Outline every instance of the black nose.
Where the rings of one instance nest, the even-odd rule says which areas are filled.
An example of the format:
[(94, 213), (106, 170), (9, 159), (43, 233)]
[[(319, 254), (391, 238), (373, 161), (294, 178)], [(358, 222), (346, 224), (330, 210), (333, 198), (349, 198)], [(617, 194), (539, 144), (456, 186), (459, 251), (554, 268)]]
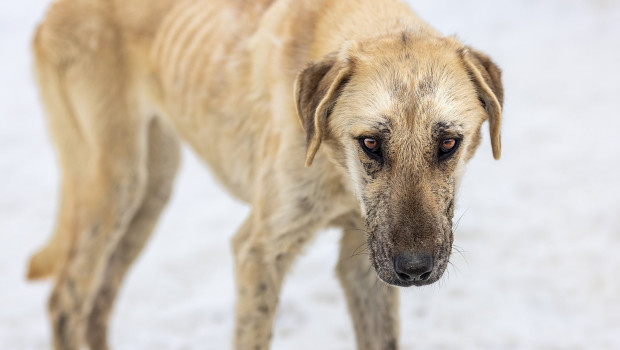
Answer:
[(405, 282), (419, 281), (423, 281), (429, 278), (433, 267), (433, 258), (428, 252), (422, 252), (414, 255), (405, 253), (397, 255), (394, 261), (394, 265), (395, 271), (399, 278), (400, 279)]

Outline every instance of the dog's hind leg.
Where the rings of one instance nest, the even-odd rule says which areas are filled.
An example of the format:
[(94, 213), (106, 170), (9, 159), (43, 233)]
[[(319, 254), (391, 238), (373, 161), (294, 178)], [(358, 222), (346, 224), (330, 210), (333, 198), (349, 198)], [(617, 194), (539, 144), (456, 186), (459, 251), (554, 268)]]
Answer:
[(107, 350), (107, 325), (114, 301), (121, 283), (129, 267), (141, 251), (151, 234), (159, 217), (171, 194), (173, 181), (179, 165), (179, 143), (175, 135), (159, 119), (153, 119), (149, 126), (148, 143), (148, 181), (143, 201), (132, 220), (126, 232), (109, 258), (103, 277), (103, 281), (96, 294), (92, 309), (88, 318), (87, 342), (91, 350)]
[(340, 218), (336, 224), (344, 228), (343, 235), (338, 263), (336, 268), (338, 277), (345, 294), (355, 330), (357, 346), (358, 350), (385, 350), (398, 348), (398, 290), (394, 287), (387, 285), (380, 280), (371, 264), (366, 248), (366, 235), (363, 229), (365, 227), (358, 214), (353, 216)]
[(147, 118), (141, 113), (131, 92), (122, 41), (111, 16), (113, 12), (108, 3), (93, 4), (89, 2), (61, 1), (53, 4), (45, 20), (38, 29), (34, 42), (35, 65), (52, 135), (56, 144), (63, 176), (62, 197), (56, 231), (58, 235), (53, 241), (65, 241), (67, 248), (60, 256), (54, 285), (49, 301), (49, 310), (55, 349), (78, 350), (85, 340), (87, 319), (111, 255), (142, 202), (147, 184)]
[[(113, 133), (118, 133), (116, 137), (109, 135), (94, 141), (100, 144), (91, 149), (91, 156), (82, 164), (87, 170), (82, 173), (74, 184), (75, 189), (67, 195), (75, 205), (72, 211), (73, 223), (70, 227), (59, 227), (58, 230), (68, 232), (73, 241), (58, 274), (49, 302), (49, 308), (56, 349), (78, 349), (85, 336), (87, 318), (90, 313), (95, 296), (100, 287), (110, 256), (127, 229), (142, 200), (146, 185), (146, 169), (144, 155), (144, 137), (139, 124), (126, 121), (115, 126)], [(104, 119), (109, 116), (96, 116)], [(126, 114), (119, 110), (120, 115)]]

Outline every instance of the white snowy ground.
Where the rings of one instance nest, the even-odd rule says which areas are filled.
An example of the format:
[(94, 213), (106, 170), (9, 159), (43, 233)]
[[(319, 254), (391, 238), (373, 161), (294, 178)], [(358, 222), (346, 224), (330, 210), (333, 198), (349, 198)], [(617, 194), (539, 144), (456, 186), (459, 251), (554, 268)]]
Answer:
[[(446, 34), (457, 33), (462, 40), (490, 54), (504, 70), (506, 98), (503, 132), (503, 158), (493, 162), (487, 139), (470, 164), (461, 188), (457, 217), (465, 213), (456, 232), (456, 244), (466, 252), (452, 258), (454, 265), (439, 285), (401, 291), (402, 349), (620, 349), (620, 186), (617, 181), (620, 168), (620, 3), (612, 0), (568, 1), (498, 1), (422, 0), (413, 5), (420, 15)], [(174, 197), (150, 243), (132, 271), (122, 291), (113, 320), (111, 338), (114, 349), (229, 349), (231, 344), (233, 300), (232, 263), (228, 240), (249, 210), (222, 191), (190, 151), (186, 151)], [(0, 5), (0, 349), (49, 349), (50, 333), (44, 310), (50, 283), (27, 283), (23, 277), (27, 258), (50, 234), (56, 205), (58, 173), (30, 71), (29, 40), (36, 22), (41, 18), (48, 0), (3, 0)], [(353, 349), (352, 330), (333, 271), (339, 234), (330, 230), (321, 235), (295, 267), (286, 284), (275, 326), (274, 349)]]

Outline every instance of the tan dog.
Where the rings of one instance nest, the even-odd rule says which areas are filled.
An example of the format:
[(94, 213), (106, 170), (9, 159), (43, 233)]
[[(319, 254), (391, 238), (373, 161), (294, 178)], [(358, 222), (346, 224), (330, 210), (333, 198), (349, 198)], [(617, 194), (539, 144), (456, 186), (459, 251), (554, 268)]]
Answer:
[[(136, 0), (58, 0), (50, 9), (34, 40), (36, 71), (62, 170), (62, 195), (56, 230), (48, 244), (30, 260), (29, 278), (55, 277), (55, 284), (49, 303), (55, 349), (107, 349), (106, 327), (115, 296), (128, 267), (141, 250), (169, 196), (178, 165), (179, 137), (191, 145), (233, 195), (253, 205), (251, 213), (233, 240), (236, 263), (237, 295), (235, 349), (268, 349), (274, 315), (283, 278), (306, 242), (319, 230), (332, 225), (345, 229), (337, 272), (346, 295), (359, 349), (396, 349), (398, 344), (397, 291), (394, 287), (373, 288), (378, 278), (395, 286), (427, 285), (440, 279), (451, 253), (454, 198), (461, 172), (479, 144), (481, 124), (489, 118), (494, 157), (499, 159), (502, 88), (499, 69), (484, 55), (434, 31), (398, 0), (261, 0), (162, 1)], [(370, 257), (354, 253), (366, 244)]]

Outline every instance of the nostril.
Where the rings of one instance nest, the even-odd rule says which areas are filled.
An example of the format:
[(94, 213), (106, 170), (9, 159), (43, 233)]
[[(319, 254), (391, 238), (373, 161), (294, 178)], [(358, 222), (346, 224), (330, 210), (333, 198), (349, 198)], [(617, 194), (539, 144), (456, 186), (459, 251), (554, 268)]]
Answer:
[(433, 265), (433, 258), (429, 253), (423, 252), (414, 255), (403, 253), (405, 254), (399, 254), (394, 260), (394, 269), (399, 279), (406, 282), (427, 280), (431, 276)]
[(403, 272), (397, 272), (398, 277), (402, 280), (406, 281), (410, 281), (414, 279), (408, 274)]
[(429, 272), (424, 273), (421, 275), (420, 276), (420, 280), (425, 281), (423, 280), (427, 280), (430, 277), (431, 273), (431, 271), (427, 271)]

